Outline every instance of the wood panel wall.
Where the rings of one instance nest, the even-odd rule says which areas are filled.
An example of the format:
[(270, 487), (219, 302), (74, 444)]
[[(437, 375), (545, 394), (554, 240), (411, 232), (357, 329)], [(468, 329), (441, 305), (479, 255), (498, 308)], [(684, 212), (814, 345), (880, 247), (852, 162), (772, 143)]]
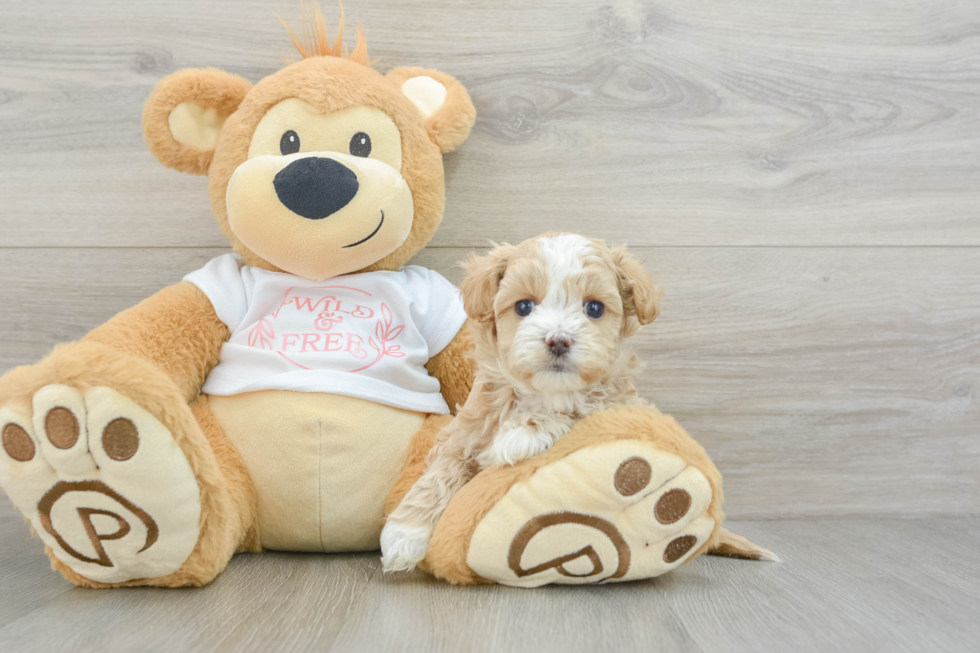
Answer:
[[(701, 440), (725, 475), (729, 515), (745, 519), (857, 515), (980, 514), (980, 36), (980, 4), (973, 0), (654, 0), (498, 0), (486, 4), (463, 0), (357, 0), (346, 3), (348, 22), (363, 24), (376, 66), (421, 65), (453, 73), (469, 88), (480, 115), (470, 141), (446, 159), (448, 196), (445, 224), (417, 261), (458, 280), (454, 263), (489, 241), (518, 241), (547, 230), (568, 230), (630, 244), (667, 292), (662, 317), (635, 342), (646, 364), (641, 391)], [(76, 337), (227, 249), (210, 213), (205, 180), (165, 170), (146, 150), (140, 126), (141, 105), (158, 79), (179, 68), (215, 66), (256, 80), (278, 69), (289, 45), (275, 12), (298, 23), (299, 4), (237, 0), (3, 2), (0, 27), (0, 371), (36, 360), (56, 343)]]

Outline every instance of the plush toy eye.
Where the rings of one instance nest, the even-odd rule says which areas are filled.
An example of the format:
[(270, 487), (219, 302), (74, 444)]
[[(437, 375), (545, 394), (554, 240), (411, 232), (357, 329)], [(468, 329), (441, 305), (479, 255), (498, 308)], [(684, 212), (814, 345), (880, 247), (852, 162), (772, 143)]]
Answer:
[(527, 299), (519, 300), (515, 305), (515, 312), (520, 317), (525, 317), (531, 313), (535, 306), (534, 301)]
[(357, 132), (352, 138), (349, 145), (350, 154), (362, 157), (369, 157), (372, 147), (370, 136), (363, 132)]
[(300, 140), (298, 134), (292, 130), (287, 130), (282, 136), (280, 142), (280, 150), (283, 155), (287, 155), (299, 152), (300, 148)]
[(585, 312), (590, 318), (597, 319), (602, 317), (604, 313), (604, 305), (602, 302), (595, 300), (591, 300), (585, 303)]

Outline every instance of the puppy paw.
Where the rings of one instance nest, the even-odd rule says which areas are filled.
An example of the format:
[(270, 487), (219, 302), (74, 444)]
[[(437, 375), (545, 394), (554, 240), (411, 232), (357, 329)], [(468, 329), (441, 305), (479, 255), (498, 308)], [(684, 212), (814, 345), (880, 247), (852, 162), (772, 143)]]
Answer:
[(385, 572), (404, 571), (412, 571), (425, 557), (432, 531), (428, 528), (412, 526), (395, 521), (388, 521), (382, 531), (380, 539), (382, 555), (381, 561)]
[(481, 460), (481, 463), (492, 464), (502, 466), (515, 464), (523, 460), (534, 457), (548, 450), (554, 443), (553, 437), (549, 434), (522, 426), (516, 428), (503, 430), (495, 436), (491, 446), (486, 452), (488, 460)]

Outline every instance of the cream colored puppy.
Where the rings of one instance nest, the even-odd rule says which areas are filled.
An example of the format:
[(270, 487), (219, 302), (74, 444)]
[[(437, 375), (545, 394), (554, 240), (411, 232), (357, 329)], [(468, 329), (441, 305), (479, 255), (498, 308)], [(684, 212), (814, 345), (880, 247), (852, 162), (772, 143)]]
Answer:
[(475, 356), (478, 366), (473, 390), (453, 421), (440, 433), (428, 459), (428, 468), (389, 517), (381, 535), (382, 561), (386, 571), (409, 570), (424, 558), (434, 526), (456, 492), (478, 471), (491, 465), (510, 465), (545, 452), (578, 421), (595, 411), (620, 405), (641, 404), (632, 381), (637, 369), (636, 355), (622, 341), (658, 316), (661, 293), (641, 265), (622, 248), (610, 249), (601, 241), (572, 234), (546, 234), (515, 246), (501, 245), (484, 257), (472, 257), (466, 266), (469, 273), (461, 286), (466, 312), (474, 323)]

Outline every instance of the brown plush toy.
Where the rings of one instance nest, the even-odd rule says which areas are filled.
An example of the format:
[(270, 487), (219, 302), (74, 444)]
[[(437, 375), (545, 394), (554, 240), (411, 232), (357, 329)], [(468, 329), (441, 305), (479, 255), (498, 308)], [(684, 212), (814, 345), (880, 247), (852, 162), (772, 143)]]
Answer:
[[(331, 48), (318, 9), (309, 44), (293, 38), (304, 58), (255, 84), (218, 70), (184, 70), (161, 81), (145, 105), (144, 128), (150, 150), (164, 165), (208, 178), (212, 210), (234, 250), (95, 329), (78, 342), (61, 345), (37, 365), (17, 368), (0, 379), (0, 485), (42, 538), (54, 567), (79, 586), (200, 586), (215, 578), (235, 552), (376, 550), (384, 517), (422, 472), (433, 439), (472, 387), (471, 341), (460, 297), (442, 276), (406, 263), (428, 243), (442, 220), (444, 203), (443, 155), (466, 140), (476, 113), (464, 86), (443, 72), (397, 67), (383, 76), (371, 68), (362, 34), (349, 57), (342, 56), (340, 33)], [(701, 448), (668, 416), (634, 407), (597, 414), (581, 423), (546, 454), (516, 466), (486, 470), (458, 494), (437, 526), (424, 567), (453, 583), (499, 582), (520, 585), (633, 579), (661, 573), (716, 545), (749, 556), (760, 551), (721, 530), (721, 477)], [(704, 492), (662, 514), (655, 508), (679, 473), (697, 479)], [(633, 288), (626, 279), (621, 290), (628, 307)]]

